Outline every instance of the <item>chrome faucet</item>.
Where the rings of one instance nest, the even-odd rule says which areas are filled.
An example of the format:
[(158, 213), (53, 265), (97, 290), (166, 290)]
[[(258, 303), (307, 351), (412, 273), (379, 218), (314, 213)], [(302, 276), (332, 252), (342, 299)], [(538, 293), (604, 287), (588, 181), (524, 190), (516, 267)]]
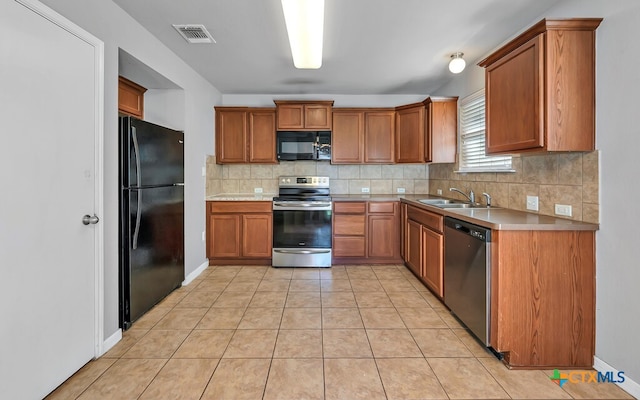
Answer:
[(472, 189), (471, 191), (470, 189), (469, 195), (468, 195), (462, 191), (456, 188), (451, 187), (450, 189), (449, 187), (449, 191), (454, 191), (459, 193), (466, 197), (469, 201), (471, 204), (475, 203), (475, 194)]
[(487, 207), (491, 207), (491, 202), (492, 198), (488, 193), (484, 192), (482, 194), (484, 197), (485, 195)]

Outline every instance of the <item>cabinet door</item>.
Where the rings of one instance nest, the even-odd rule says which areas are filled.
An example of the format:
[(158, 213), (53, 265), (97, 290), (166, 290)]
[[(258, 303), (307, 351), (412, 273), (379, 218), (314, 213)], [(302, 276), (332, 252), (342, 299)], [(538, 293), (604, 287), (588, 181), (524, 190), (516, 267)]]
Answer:
[(241, 225), (241, 216), (230, 214), (209, 214), (209, 221), (208, 244), (208, 258), (216, 258), (241, 257), (240, 235)]
[(397, 233), (398, 227), (398, 220), (396, 215), (390, 214), (382, 214), (378, 215), (368, 215), (368, 257), (393, 258), (398, 257), (399, 247), (399, 238)]
[(254, 110), (249, 112), (248, 116), (249, 130), (249, 162), (254, 163), (276, 163), (276, 141), (275, 110)]
[(457, 139), (457, 99), (455, 100), (437, 101), (433, 101), (427, 105), (425, 119), (425, 161), (436, 163), (455, 163)]
[(331, 130), (332, 124), (332, 108), (330, 105), (314, 104), (304, 105), (304, 128), (312, 130), (314, 129), (321, 130)]
[(433, 231), (423, 226), (422, 229), (422, 246), (424, 250), (423, 255), (423, 278), (427, 284), (439, 297), (443, 297), (443, 235)]
[(424, 276), (421, 270), (422, 266), (422, 243), (421, 236), (422, 226), (418, 223), (412, 220), (408, 220), (406, 235), (407, 246), (406, 255), (406, 262), (407, 264), (417, 276)]
[(406, 261), (407, 235), (408, 224), (407, 213), (407, 204), (401, 202), (400, 207), (400, 255), (402, 260)]
[(119, 112), (125, 114), (136, 117), (143, 120), (144, 112), (144, 94), (147, 89), (123, 77), (119, 77), (118, 94), (118, 108)]
[(364, 117), (362, 112), (356, 111), (333, 111), (332, 145), (331, 147), (332, 155), (332, 163), (336, 164), (340, 164), (363, 163)]
[(269, 258), (272, 256), (272, 214), (247, 214), (242, 217), (242, 257)]
[(305, 121), (304, 120), (305, 110), (303, 104), (288, 104), (284, 105), (277, 105), (277, 129), (282, 130), (303, 129)]
[(395, 112), (391, 111), (383, 111), (381, 112), (365, 112), (364, 145), (364, 163), (394, 163), (394, 128)]
[(486, 142), (487, 154), (515, 152), (525, 150), (539, 149), (544, 147), (544, 41), (545, 33), (532, 39), (486, 69)]
[(246, 110), (217, 110), (216, 113), (216, 163), (243, 163), (247, 161), (247, 139)]
[(396, 128), (396, 163), (420, 163), (424, 162), (424, 137), (425, 109), (423, 105), (397, 111)]

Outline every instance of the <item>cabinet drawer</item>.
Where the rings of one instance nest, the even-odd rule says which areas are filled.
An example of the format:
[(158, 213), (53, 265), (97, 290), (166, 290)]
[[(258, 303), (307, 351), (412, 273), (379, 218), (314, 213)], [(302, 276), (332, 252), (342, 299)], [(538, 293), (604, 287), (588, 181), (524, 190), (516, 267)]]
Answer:
[(407, 213), (408, 219), (413, 220), (422, 224), (438, 232), (443, 232), (443, 216), (427, 211), (411, 206), (407, 207)]
[(366, 210), (366, 202), (334, 202), (334, 211), (336, 214), (343, 213), (349, 213), (353, 214), (358, 213), (364, 214)]
[(344, 237), (338, 236), (334, 238), (333, 249), (333, 257), (364, 257), (366, 256), (365, 252), (366, 248), (365, 237), (352, 237), (354, 236)]
[(272, 213), (272, 202), (266, 201), (209, 201), (209, 213)]
[(359, 235), (364, 236), (365, 232), (365, 215), (335, 215), (334, 218), (333, 230), (334, 235)]
[(371, 213), (394, 213), (394, 211), (396, 202), (384, 202), (370, 201), (372, 202), (368, 202), (368, 212)]

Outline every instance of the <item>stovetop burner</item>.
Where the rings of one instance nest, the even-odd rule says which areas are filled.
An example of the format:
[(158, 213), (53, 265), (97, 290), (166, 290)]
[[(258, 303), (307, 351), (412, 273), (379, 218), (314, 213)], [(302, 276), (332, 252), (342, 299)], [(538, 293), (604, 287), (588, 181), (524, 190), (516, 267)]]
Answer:
[(303, 176), (299, 177), (291, 176), (281, 176), (279, 179), (279, 194), (273, 201), (294, 201), (298, 202), (303, 201), (331, 201), (329, 183), (329, 177), (323, 176)]

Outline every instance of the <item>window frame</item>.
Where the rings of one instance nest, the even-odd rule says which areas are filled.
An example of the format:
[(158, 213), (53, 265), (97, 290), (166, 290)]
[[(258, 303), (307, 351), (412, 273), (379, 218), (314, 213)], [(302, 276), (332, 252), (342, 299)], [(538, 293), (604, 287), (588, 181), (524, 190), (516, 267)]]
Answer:
[[(459, 103), (458, 108), (457, 161), (457, 170), (454, 172), (463, 173), (514, 173), (512, 155), (489, 156), (485, 155), (476, 159), (475, 165), (466, 165), (464, 159), (467, 153), (463, 144), (463, 136), (468, 135), (477, 135), (482, 131), (482, 142), (486, 152), (486, 104), (485, 87), (463, 98)], [(465, 107), (469, 107), (469, 109), (478, 108), (481, 104), (483, 117), (481, 129), (478, 125), (480, 121), (475, 119), (470, 125), (475, 125), (472, 133), (463, 133), (465, 126), (463, 122)], [(480, 139), (475, 141), (476, 147), (480, 143)], [(491, 163), (498, 164), (494, 166), (490, 166)]]

